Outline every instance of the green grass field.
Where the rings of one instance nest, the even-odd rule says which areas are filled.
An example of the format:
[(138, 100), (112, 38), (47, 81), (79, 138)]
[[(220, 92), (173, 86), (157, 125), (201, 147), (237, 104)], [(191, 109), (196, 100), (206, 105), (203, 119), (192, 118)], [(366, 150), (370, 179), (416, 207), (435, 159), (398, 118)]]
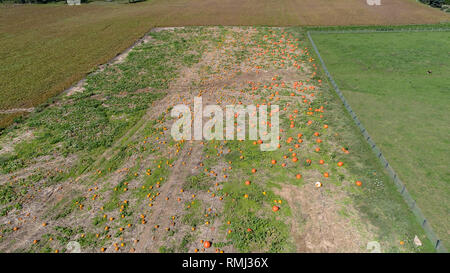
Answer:
[(450, 32), (420, 32), (414, 33), (335, 34), (313, 34), (312, 36), (330, 72), (347, 99), (375, 141), (407, 187), (436, 232), (444, 241), (448, 249), (450, 243), (448, 213), (450, 209), (448, 198), (450, 193), (449, 178), (450, 152), (449, 148), (450, 120), (449, 109), (450, 93), (448, 92), (450, 84)]

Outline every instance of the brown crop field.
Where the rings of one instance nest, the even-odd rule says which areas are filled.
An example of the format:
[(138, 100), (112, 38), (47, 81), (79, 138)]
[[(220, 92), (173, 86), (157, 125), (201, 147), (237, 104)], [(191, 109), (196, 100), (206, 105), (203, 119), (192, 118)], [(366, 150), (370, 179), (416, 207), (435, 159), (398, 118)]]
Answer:
[[(319, 25), (379, 25), (424, 24), (448, 22), (449, 16), (442, 12), (411, 0), (393, 0), (376, 7), (367, 5), (365, 0), (340, 0), (336, 1), (314, 0), (286, 0), (280, 1), (258, 0), (227, 0), (223, 1), (211, 0), (202, 1), (198, 0), (157, 0), (134, 4), (107, 4), (95, 3), (74, 7), (57, 4), (51, 5), (0, 5), (0, 110), (32, 107), (43, 103), (82, 78), (99, 64), (104, 63), (129, 46), (150, 29), (157, 26), (226, 25), (310, 26)], [(0, 114), (0, 129), (10, 123), (14, 114)]]

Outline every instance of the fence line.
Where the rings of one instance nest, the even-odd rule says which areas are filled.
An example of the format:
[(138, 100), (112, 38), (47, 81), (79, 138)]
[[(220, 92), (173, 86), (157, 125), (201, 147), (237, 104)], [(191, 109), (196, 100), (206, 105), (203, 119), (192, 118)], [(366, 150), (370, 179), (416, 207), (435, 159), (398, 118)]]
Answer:
[[(331, 83), (337, 95), (339, 96), (348, 112), (360, 130), (366, 141), (370, 145), (371, 149), (377, 156), (398, 189), (404, 200), (417, 218), (418, 219), (428, 238), (433, 244), (437, 252), (447, 253), (446, 249), (442, 244), (440, 239), (436, 235), (418, 206), (417, 207), (416, 202), (409, 193), (404, 183), (400, 179), (395, 171), (388, 162), (382, 153), (382, 152), (375, 143), (345, 98), (327, 68), (324, 61), (321, 56), (318, 49), (313, 40), (310, 34), (312, 32), (308, 31), (307, 35), (321, 63), (322, 67)], [(313, 33), (317, 33), (321, 31), (316, 31)], [(329, 33), (325, 31), (320, 33)], [(373, 31), (377, 33), (381, 31)], [(342, 32), (334, 32), (338, 34)], [(365, 31), (360, 33), (366, 33)]]
[(356, 33), (379, 33), (394, 32), (392, 33), (399, 32), (441, 32), (450, 31), (450, 28), (432, 28), (414, 29), (410, 28), (408, 29), (371, 29), (349, 30), (311, 30), (307, 32), (312, 33), (334, 34)]

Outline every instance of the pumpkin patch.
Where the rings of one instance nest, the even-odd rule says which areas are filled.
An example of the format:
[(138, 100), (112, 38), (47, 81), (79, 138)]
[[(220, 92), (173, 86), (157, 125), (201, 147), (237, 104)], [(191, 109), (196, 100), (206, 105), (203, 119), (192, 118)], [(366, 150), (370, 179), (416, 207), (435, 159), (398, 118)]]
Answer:
[[(1, 211), (11, 222), (4, 221), (0, 234), (0, 249), (31, 230), (37, 230), (25, 245), (32, 252), (69, 252), (66, 242), (75, 241), (91, 252), (180, 252), (195, 253), (323, 251), (322, 246), (331, 251), (359, 251), (365, 247), (364, 234), (384, 239), (362, 225), (360, 232), (346, 217), (359, 208), (355, 204), (370, 210), (373, 203), (365, 205), (367, 195), (381, 192), (385, 183), (379, 182), (376, 168), (359, 159), (359, 137), (339, 134), (347, 127), (335, 121), (342, 111), (331, 96), (305, 36), (283, 28), (186, 27), (161, 30), (150, 34), (150, 40), (137, 46), (123, 63), (110, 65), (90, 76), (82, 93), (69, 96), (41, 114), (56, 128), (58, 123), (64, 123), (64, 133), (53, 149), (40, 147), (33, 151), (57, 169), (37, 169), (29, 179), (10, 173), (5, 184), (0, 185)], [(238, 127), (242, 113), (233, 113), (236, 139), (175, 139), (171, 134), (173, 123), (182, 121), (182, 115), (173, 111), (176, 106), (184, 106), (191, 115), (187, 120), (196, 122), (194, 102), (198, 96), (206, 103), (225, 107), (229, 105), (255, 105), (254, 109), (244, 114), (249, 128), (258, 128), (262, 134), (254, 138), (236, 138), (243, 129)], [(64, 117), (72, 122), (75, 114), (79, 115), (79, 120), (94, 119), (99, 122), (86, 127), (73, 126), (64, 122)], [(99, 147), (82, 146), (75, 137), (78, 131), (92, 143), (102, 143)], [(279, 128), (273, 119), (256, 123), (252, 118), (264, 112), (269, 117), (279, 116)], [(71, 147), (74, 154), (63, 155), (57, 154), (65, 147)], [(352, 220), (360, 224), (367, 220), (354, 213)], [(269, 151), (260, 150), (275, 141), (277, 149)], [(279, 135), (276, 139), (266, 138), (275, 127)], [(50, 202), (35, 206), (44, 197), (49, 198)], [(219, 118), (210, 116), (201, 122)], [(382, 242), (388, 246), (399, 243)], [(307, 244), (297, 238), (307, 238)], [(33, 165), (33, 161), (19, 163)]]

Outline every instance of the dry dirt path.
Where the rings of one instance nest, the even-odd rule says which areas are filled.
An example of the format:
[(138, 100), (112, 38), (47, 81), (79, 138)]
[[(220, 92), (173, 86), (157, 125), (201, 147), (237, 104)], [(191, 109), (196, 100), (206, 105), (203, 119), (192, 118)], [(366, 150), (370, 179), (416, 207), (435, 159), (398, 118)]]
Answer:
[(24, 112), (30, 112), (34, 111), (35, 108), (33, 107), (29, 108), (15, 108), (4, 110), (0, 110), (0, 114), (10, 114)]

